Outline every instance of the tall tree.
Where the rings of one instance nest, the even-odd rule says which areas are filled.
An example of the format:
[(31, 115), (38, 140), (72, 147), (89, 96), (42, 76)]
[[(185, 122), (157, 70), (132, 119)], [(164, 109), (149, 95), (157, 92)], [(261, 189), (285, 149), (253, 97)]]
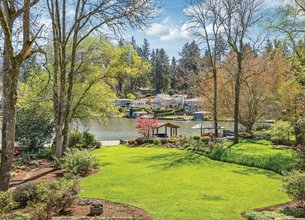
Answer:
[[(293, 75), (286, 85), (283, 86), (284, 94), (287, 94), (283, 98), (288, 118), (294, 127), (297, 145), (301, 148), (305, 149), (305, 131), (304, 127), (305, 123), (304, 119), (305, 115), (304, 102), (305, 104), (305, 76), (304, 72), (305, 64), (305, 58), (304, 51), (305, 47), (304, 36), (305, 28), (304, 28), (305, 2), (304, 0), (292, 0), (286, 2), (285, 6), (278, 9), (276, 18), (270, 23), (270, 28), (285, 37), (285, 41), (284, 44), (289, 47), (286, 54), (291, 62)], [(304, 155), (304, 165), (305, 163), (305, 153)], [(275, 46), (282, 43), (278, 42)]]
[(263, 4), (261, 0), (222, 0), (218, 7), (221, 7), (221, 12), (220, 17), (227, 42), (236, 64), (236, 70), (230, 73), (234, 79), (234, 143), (239, 143), (239, 121), (240, 99), (241, 88), (242, 84), (245, 80), (245, 72), (243, 68), (243, 64), (246, 58), (250, 54), (254, 51), (249, 49), (246, 44), (247, 39), (251, 32), (251, 28), (253, 28), (261, 18), (259, 12), (259, 6)]
[(177, 61), (175, 57), (173, 57), (171, 61), (170, 69), (171, 79), (171, 89), (174, 91), (172, 92), (177, 92), (177, 69), (178, 65)]
[[(145, 38), (143, 41), (143, 45), (142, 43), (141, 47), (138, 47), (138, 52), (140, 56), (141, 56), (144, 61), (148, 61), (149, 63), (150, 55), (150, 46), (148, 40)], [(137, 80), (137, 87), (141, 88), (142, 87), (149, 87), (151, 82), (150, 71), (146, 71), (148, 72), (143, 72)]]
[[(53, 72), (54, 80), (53, 96), (54, 102), (55, 128), (55, 135), (56, 157), (61, 158), (67, 146), (69, 126), (71, 119), (71, 115), (74, 83), (76, 74), (80, 64), (76, 63), (80, 55), (79, 47), (86, 38), (104, 26), (115, 32), (117, 32), (129, 26), (135, 28), (142, 27), (148, 20), (154, 16), (156, 8), (156, 4), (154, 0), (135, 1), (131, 0), (124, 1), (98, 0), (91, 1), (85, 0), (74, 0), (67, 5), (67, 1), (47, 0), (50, 17), (52, 21), (53, 33), (54, 68)], [(74, 19), (67, 19), (67, 9), (73, 14)]]
[(169, 88), (170, 82), (170, 69), (169, 58), (164, 49), (162, 47), (161, 49), (157, 49), (156, 52), (152, 51), (152, 69), (153, 81), (155, 92), (156, 93), (160, 93), (167, 92)]
[(177, 79), (178, 87), (179, 91), (186, 93), (187, 95), (194, 96), (196, 93), (196, 83), (197, 83), (199, 79), (199, 75), (201, 67), (200, 49), (195, 41), (190, 42), (192, 43), (186, 43), (183, 47), (181, 52), (180, 53), (180, 58), (178, 67), (177, 72)]
[[(30, 57), (33, 52), (32, 47), (41, 29), (36, 34), (31, 36), (31, 30), (33, 24), (30, 19), (31, 9), (33, 7), (38, 3), (38, 0), (31, 1), (29, 0), (22, 1), (24, 2), (4, 0), (0, 2), (0, 22), (4, 37), (3, 64), (3, 109), (2, 132), (2, 148), (0, 174), (0, 190), (3, 191), (8, 190), (11, 173), (11, 169), (13, 161), (13, 157), (15, 137), (16, 111), (16, 105), (18, 97), (17, 92), (20, 70), (21, 66), (26, 59)], [(22, 26), (22, 45), (18, 45), (18, 40), (13, 36), (19, 31), (20, 23)]]
[(212, 74), (214, 87), (213, 88), (214, 93), (213, 95), (213, 99), (209, 99), (213, 107), (213, 113), (214, 127), (215, 135), (218, 136), (218, 115), (217, 111), (218, 95), (217, 93), (218, 89), (217, 81), (218, 73), (218, 66), (221, 60), (221, 56), (224, 52), (224, 43), (221, 35), (223, 31), (222, 25), (222, 21), (220, 17), (221, 12), (221, 8), (218, 6), (221, 4), (221, 0), (208, 0), (204, 1), (200, 0), (190, 0), (189, 2), (190, 6), (187, 13), (190, 19), (190, 30), (193, 36), (197, 38), (206, 47), (205, 60), (204, 58), (205, 70), (206, 74), (208, 75)]

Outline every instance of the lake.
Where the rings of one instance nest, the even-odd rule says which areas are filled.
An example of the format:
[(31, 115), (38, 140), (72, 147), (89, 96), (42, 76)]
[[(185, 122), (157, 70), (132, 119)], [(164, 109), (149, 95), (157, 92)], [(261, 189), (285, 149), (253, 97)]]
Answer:
[[(84, 121), (76, 120), (72, 123), (72, 127), (77, 129), (82, 132), (85, 130), (89, 130), (89, 132), (95, 134), (98, 140), (120, 140), (118, 139), (126, 140), (140, 136), (137, 133), (135, 128), (136, 124), (136, 119), (131, 119), (121, 118), (123, 119), (115, 118), (110, 118), (106, 124), (101, 121), (97, 120)], [(183, 136), (200, 134), (200, 130), (192, 130), (191, 128), (196, 125), (201, 123), (204, 124), (211, 124), (212, 122), (188, 121), (163, 121), (163, 120), (159, 122), (169, 122), (177, 125), (181, 127), (178, 131), (178, 135), (182, 135)], [(233, 122), (220, 122), (220, 124), (229, 130), (233, 129)]]

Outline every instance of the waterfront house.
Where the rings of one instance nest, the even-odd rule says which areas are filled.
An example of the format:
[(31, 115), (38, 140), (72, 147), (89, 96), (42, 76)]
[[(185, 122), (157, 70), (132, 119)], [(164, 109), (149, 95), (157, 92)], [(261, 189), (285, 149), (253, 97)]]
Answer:
[(144, 108), (148, 106), (149, 106), (149, 102), (147, 98), (145, 99), (141, 99), (133, 100), (130, 105), (130, 107), (137, 108)]
[(155, 98), (153, 105), (153, 106), (155, 109), (158, 108), (170, 108), (172, 105), (172, 97), (170, 95), (166, 94), (158, 94)]
[(119, 99), (117, 100), (116, 100), (114, 104), (115, 104), (116, 107), (127, 107), (131, 104), (133, 100), (131, 99)]
[(184, 95), (180, 95), (176, 94), (172, 96), (172, 103), (175, 107), (182, 108), (184, 107), (186, 98), (188, 96)]

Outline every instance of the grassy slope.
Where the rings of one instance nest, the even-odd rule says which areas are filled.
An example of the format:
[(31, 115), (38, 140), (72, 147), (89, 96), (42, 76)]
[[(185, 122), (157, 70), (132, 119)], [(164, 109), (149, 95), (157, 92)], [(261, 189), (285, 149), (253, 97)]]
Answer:
[(263, 170), (230, 164), (214, 161), (192, 153), (169, 149), (129, 148), (121, 146), (122, 147), (106, 147), (95, 152), (101, 163), (102, 172), (86, 178), (82, 181), (83, 197), (102, 198), (117, 202), (130, 204), (145, 209), (156, 219), (174, 220), (179, 219), (205, 220), (226, 219), (230, 220), (237, 219), (241, 219), (240, 213), (244, 211), (249, 211), (255, 208), (272, 205), (289, 200), (284, 194), (278, 191), (280, 184), (280, 176), (272, 172)]
[(293, 155), (293, 151), (289, 149), (276, 149), (272, 147), (271, 142), (267, 141), (263, 141), (255, 143), (249, 143), (246, 141), (240, 141), (242, 142), (233, 146), (232, 145), (231, 151), (235, 153), (240, 153), (252, 155), (256, 155), (261, 156), (261, 155), (270, 156), (276, 156), (290, 158), (294, 157)]

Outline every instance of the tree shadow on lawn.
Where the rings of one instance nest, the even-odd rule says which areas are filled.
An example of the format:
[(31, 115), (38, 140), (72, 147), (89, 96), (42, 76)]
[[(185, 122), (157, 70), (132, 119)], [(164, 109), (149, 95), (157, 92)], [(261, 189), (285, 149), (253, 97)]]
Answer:
[(171, 153), (167, 153), (150, 156), (145, 156), (141, 157), (137, 156), (136, 158), (132, 158), (131, 162), (134, 163), (138, 163), (149, 162), (153, 164), (146, 166), (149, 168), (154, 168), (159, 169), (163, 171), (173, 168), (175, 168), (187, 165), (200, 166), (204, 167), (205, 166), (221, 167), (221, 165), (217, 163), (213, 162), (209, 159), (203, 156), (196, 154), (191, 153), (187, 153), (169, 152)]
[(202, 195), (201, 199), (207, 201), (217, 201), (228, 200), (221, 197), (217, 196), (203, 195)]
[(269, 178), (276, 179), (280, 179), (279, 174), (278, 174), (274, 172), (262, 169), (256, 168), (251, 167), (243, 166), (243, 169), (233, 170), (231, 170), (231, 172), (242, 175), (263, 175)]
[(262, 169), (240, 165), (235, 165), (235, 164), (216, 161), (207, 158), (198, 154), (190, 153), (191, 152), (184, 153), (174, 152), (165, 153), (156, 155), (148, 156), (138, 156), (130, 158), (130, 163), (136, 163), (134, 164), (149, 162), (147, 166), (148, 168), (152, 168), (157, 169), (161, 171), (165, 171), (174, 168), (190, 165), (204, 168), (205, 167), (211, 167), (216, 169), (220, 169), (231, 165), (239, 166), (239, 169), (228, 169), (228, 172), (230, 172), (242, 175), (263, 175), (273, 179), (279, 179), (279, 175), (275, 172), (269, 171)]

